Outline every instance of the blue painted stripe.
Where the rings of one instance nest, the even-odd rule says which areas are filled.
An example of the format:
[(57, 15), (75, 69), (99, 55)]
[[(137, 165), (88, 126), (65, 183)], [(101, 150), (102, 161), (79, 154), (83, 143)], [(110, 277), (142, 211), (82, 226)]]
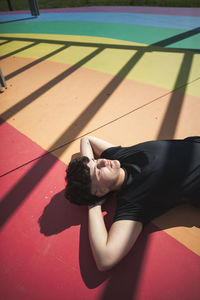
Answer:
[(14, 15), (0, 15), (0, 22), (8, 22), (14, 20), (22, 22), (28, 22), (32, 21), (36, 22), (63, 21), (77, 21), (86, 22), (111, 23), (124, 24), (137, 25), (158, 27), (167, 28), (182, 29), (189, 30), (200, 26), (200, 17), (180, 16), (159, 15), (153, 14), (143, 14), (121, 13), (93, 13), (56, 13), (42, 14), (36, 18), (30, 18), (30, 15), (26, 14)]

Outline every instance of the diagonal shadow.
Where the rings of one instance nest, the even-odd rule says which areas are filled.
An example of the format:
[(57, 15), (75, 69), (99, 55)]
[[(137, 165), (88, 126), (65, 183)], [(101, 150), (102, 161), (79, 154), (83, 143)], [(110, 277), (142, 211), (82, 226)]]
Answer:
[[(54, 79), (50, 81), (46, 84), (34, 92), (6, 111), (2, 114), (2, 118), (5, 119), (9, 118), (14, 114), (24, 107), (29, 104), (46, 91), (61, 80), (62, 80), (67, 76), (71, 74), (74, 71), (80, 66), (93, 57), (91, 53), (91, 57), (90, 55), (71, 67), (70, 69), (64, 72), (59, 75)], [(173, 42), (177, 42), (186, 38), (190, 36), (196, 35), (199, 31), (199, 27), (194, 29), (186, 32), (161, 41), (153, 44), (146, 47), (135, 47), (130, 46), (134, 49), (139, 49), (141, 50), (137, 52), (139, 53), (143, 53), (140, 57), (141, 58), (144, 54), (145, 52), (150, 51), (152, 51), (152, 46), (159, 46), (164, 45), (166, 46)], [(87, 45), (88, 48), (88, 43), (84, 43), (70, 42), (70, 45)], [(35, 39), (28, 39), (28, 41), (32, 41), (38, 44), (38, 40), (42, 42), (46, 40)], [(93, 55), (96, 55), (105, 49), (106, 48), (101, 48), (101, 50), (96, 50), (97, 52)], [(27, 41), (27, 39), (25, 38), (16, 38), (18, 39), (16, 40)], [(118, 45), (112, 45), (112, 47), (123, 48), (124, 50), (124, 46), (122, 47)], [(47, 40), (49, 42), (54, 43), (58, 43), (58, 41), (51, 40)], [(115, 76), (125, 76), (122, 71), (120, 73)], [(94, 47), (95, 45), (99, 47), (99, 44), (95, 44), (94, 43), (90, 44)], [(25, 50), (24, 48), (16, 51), (19, 52)], [(31, 47), (34, 45), (30, 45), (25, 47)], [(167, 48), (166, 52), (170, 52)], [(106, 47), (108, 46), (109, 47), (111, 45), (106, 45)], [(8, 38), (9, 40), (11, 39), (12, 41), (12, 38)], [(61, 43), (67, 43), (65, 42), (61, 41), (63, 42)], [(10, 53), (8, 56), (11, 55)], [(125, 47), (126, 49), (126, 44)]]
[[(11, 41), (17, 40), (20, 41), (26, 41), (33, 42), (33, 44), (20, 49), (14, 51), (2, 57), (2, 59), (18, 53), (27, 49), (35, 45), (39, 44), (39, 42), (46, 43), (60, 44), (64, 44), (68, 43), (72, 46), (84, 46), (88, 47), (89, 46), (96, 47), (103, 46), (107, 48), (116, 49), (123, 49), (142, 50), (146, 50), (143, 52), (154, 51), (177, 52), (181, 52), (181, 49), (172, 48), (168, 48), (167, 50), (164, 48), (160, 48), (161, 47), (169, 45), (168, 44), (176, 42), (186, 38), (190, 37), (199, 33), (200, 27), (188, 31), (158, 42), (148, 46), (141, 46), (119, 45), (106, 44), (92, 43), (74, 42), (70, 41), (70, 42), (53, 40), (22, 38), (11, 38), (7, 37), (8, 40), (1, 44), (5, 44)], [(41, 62), (43, 60), (47, 59), (65, 49), (65, 46), (55, 51), (19, 69), (6, 76), (6, 80), (7, 80), (25, 71)], [(190, 49), (183, 49), (182, 52), (186, 53)], [(159, 48), (158, 49), (152, 48), (152, 46), (158, 46)], [(1, 40), (4, 37), (0, 37)], [(195, 52), (199, 52), (196, 50), (195, 48)]]
[[(129, 61), (126, 64), (111, 81), (101, 92), (94, 100), (81, 114), (69, 128), (65, 132), (50, 148), (51, 149), (55, 147), (59, 144), (61, 140), (66, 139), (70, 139), (69, 143), (73, 141), (77, 136), (78, 134), (85, 126), (107, 99), (114, 91), (124, 79), (137, 62), (140, 60), (144, 53), (144, 51), (140, 51), (133, 55)], [(8, 118), (14, 113), (16, 113), (16, 109), (18, 111), (33, 101), (39, 96), (54, 85), (76, 70), (90, 59), (100, 53), (104, 49), (97, 49), (91, 54), (73, 66), (68, 70), (62, 73), (39, 89), (24, 99), (18, 104), (13, 107), (7, 111), (2, 115), (3, 119)], [(7, 195), (1, 203), (1, 226), (3, 225), (29, 193), (28, 191), (23, 195), (21, 199), (17, 201), (13, 201), (13, 194), (16, 188), (24, 182), (23, 178)], [(37, 178), (32, 186), (32, 189), (50, 168), (54, 165), (55, 162), (43, 170)], [(33, 168), (34, 173), (40, 163), (40, 159)], [(32, 170), (25, 175), (25, 179), (30, 176), (30, 172), (32, 175)], [(183, 39), (183, 36), (179, 35), (178, 39)], [(62, 149), (59, 151), (63, 152), (65, 150)], [(169, 38), (168, 41), (169, 44)]]
[[(169, 101), (168, 107), (157, 135), (157, 139), (172, 139), (174, 136), (177, 124), (183, 103), (189, 76), (193, 58), (194, 53), (187, 51), (184, 55), (182, 63), (176, 81), (172, 90), (172, 95)], [(187, 32), (182, 33), (174, 37), (155, 43), (159, 46), (167, 46), (170, 42), (170, 44), (184, 39), (195, 35), (200, 33), (200, 27), (194, 29)], [(181, 88), (181, 93), (176, 91)], [(183, 87), (182, 82), (186, 82)]]
[[(182, 39), (187, 36), (194, 34), (196, 34), (196, 30), (192, 30), (192, 31), (187, 32), (187, 34), (183, 35), (183, 34), (173, 37), (173, 42), (176, 41), (178, 40), (176, 39)], [(116, 76), (126, 76), (126, 72), (125, 69), (127, 68), (123, 68), (123, 71), (119, 72)], [(172, 37), (171, 39), (167, 39), (168, 42), (165, 42), (165, 45), (171, 41), (172, 41)], [(3, 114), (4, 117), (7, 112), (8, 112), (11, 117), (10, 110)], [(145, 50), (151, 47), (151, 45), (147, 47), (146, 48), (145, 46)], [(19, 39), (22, 40), (26, 40), (27, 42), (27, 39), (21, 38)], [(51, 84), (51, 82), (48, 82), (46, 86), (47, 88), (49, 83)], [(41, 93), (42, 91), (43, 90), (38, 89), (40, 90), (37, 92)], [(160, 43), (164, 44), (162, 43), (166, 40), (164, 40), (160, 42)], [(31, 39), (31, 41), (35, 41), (35, 39)], [(24, 107), (24, 103), (23, 102), (22, 107)], [(58, 145), (59, 148), (63, 146)], [(53, 43), (58, 41), (52, 41)], [(121, 80), (118, 79), (119, 83)], [(12, 40), (12, 38), (8, 38), (11, 40)], [(138, 55), (141, 57), (143, 55)], [(144, 51), (143, 54), (146, 52), (146, 51)], [(52, 52), (51, 54), (49, 54), (51, 57)], [(109, 88), (109, 86), (105, 87), (108, 88)], [(68, 144), (68, 143), (65, 143), (65, 145)], [(88, 46), (88, 42), (86, 45)], [(144, 49), (144, 48), (143, 46), (142, 49)], [(158, 43), (155, 44), (159, 44), (159, 42)], [(93, 46), (95, 45), (93, 44), (92, 44)], [(116, 47), (116, 45), (113, 46)], [(44, 87), (40, 88), (42, 89)], [(58, 148), (54, 149), (57, 150), (57, 149)], [(35, 93), (31, 94), (32, 95)], [(68, 142), (70, 143), (71, 141)], [(1, 36), (0, 38), (1, 40)], [(41, 41), (43, 41), (42, 39)], [(65, 41), (64, 43), (66, 43)], [(97, 45), (99, 45), (98, 43)], [(109, 44), (108, 46), (110, 46)], [(81, 63), (80, 61), (79, 63)], [(49, 43), (49, 40), (48, 41)], [(62, 42), (63, 44), (63, 41)], [(120, 46), (121, 48), (121, 45)]]
[[(98, 48), (100, 47), (112, 49), (131, 50), (141, 50), (142, 48), (146, 49), (147, 47), (146, 45), (142, 46), (142, 45), (139, 46), (135, 45), (126, 45), (112, 44), (89, 42), (80, 42), (68, 40), (61, 40), (34, 38), (27, 37), (29, 38), (23, 37), (14, 37), (0, 36), (0, 40), (5, 40), (5, 38), (8, 42), (17, 41), (26, 42), (30, 42), (34, 43), (34, 42), (50, 44), (60, 44), (62, 45), (67, 43), (71, 45), (71, 46), (86, 47)], [(174, 49), (175, 51), (178, 49)]]
[(60, 48), (34, 61), (28, 64), (13, 72), (9, 74), (4, 78), (7, 80), (8, 80), (17, 75), (25, 71), (34, 66), (35, 66), (41, 62), (57, 54), (63, 50), (64, 50), (70, 46), (67, 44)]
[[(126, 46), (125, 44), (125, 48), (120, 46), (120, 44), (117, 48), (116, 45), (102, 44), (92, 44), (84, 43), (85, 48), (86, 47), (92, 47), (94, 46), (98, 48), (101, 46), (102, 47), (114, 49), (133, 50), (141, 51), (143, 50), (146, 52), (157, 51), (161, 52), (160, 51), (161, 48), (156, 49), (156, 48), (151, 49), (151, 46), (146, 47), (140, 46)], [(65, 45), (57, 50), (54, 51), (49, 54), (44, 56), (25, 66), (7, 75), (5, 79), (8, 80), (17, 75), (40, 63), (42, 61), (49, 58), (54, 55), (65, 49)], [(69, 48), (69, 46), (83, 46), (83, 43), (73, 42), (62, 42), (61, 44), (59, 40), (58, 43), (52, 43), (58, 45), (59, 44), (63, 45), (67, 44)], [(36, 39), (35, 39), (31, 39), (31, 41), (39, 44), (40, 42), (45, 44), (46, 40)], [(173, 48), (171, 52), (180, 52)], [(30, 39), (21, 39), (23, 40), (30, 41)], [(7, 54), (7, 56), (5, 57), (7, 57), (13, 54), (11, 53), (12, 54)], [(9, 41), (4, 42), (8, 44)], [(186, 51), (185, 49), (183, 53), (187, 52)], [(18, 52), (25, 50), (23, 49)], [(167, 51), (165, 52), (170, 52), (168, 51)]]
[[(10, 40), (7, 40), (1, 43), (0, 42), (0, 46), (4, 45), (11, 42)], [(6, 39), (7, 39), (7, 38), (6, 37)]]
[(111, 49), (132, 50), (136, 50), (136, 51), (144, 49), (146, 51), (150, 51), (152, 50), (152, 46), (156, 46), (159, 48), (157, 49), (153, 48), (153, 51), (166, 52), (176, 52), (181, 53), (187, 51), (193, 51), (199, 53), (200, 51), (199, 49), (194, 49), (186, 48), (188, 49), (178, 48), (163, 48), (166, 46), (177, 42), (193, 36), (199, 33), (200, 31), (200, 27), (193, 29), (171, 37), (163, 40), (159, 41), (147, 46), (145, 44), (144, 46), (140, 45), (127, 45), (111, 44), (101, 43), (89, 42), (91, 43), (85, 42), (68, 41), (60, 40), (43, 39), (37, 38), (38, 39), (33, 38), (13, 37), (6, 37), (0, 36), (0, 40), (16, 41), (34, 42), (52, 44), (64, 44), (68, 43), (72, 46), (91, 47), (98, 47), (96, 48), (102, 47)]
[[(188, 78), (189, 78), (190, 70), (192, 63), (193, 58), (193, 54), (192, 52), (188, 52), (184, 55), (183, 59), (173, 90), (171, 98), (170, 98), (167, 110), (163, 119), (163, 121), (156, 139), (172, 139), (174, 136), (176, 127), (179, 117), (183, 103), (184, 97), (186, 90)], [(184, 82), (186, 83), (183, 87), (180, 82)], [(182, 92), (177, 92), (177, 91), (180, 87), (181, 85), (181, 91)]]
[[(113, 273), (101, 297), (102, 300), (108, 300), (112, 298), (119, 299), (123, 297), (129, 300), (135, 299), (136, 294), (141, 273), (142, 265), (147, 250), (149, 235), (145, 235), (144, 232), (139, 239), (140, 242), (142, 236), (143, 243), (142, 248), (137, 254), (137, 247), (139, 243), (137, 241), (133, 251), (129, 255), (129, 257), (133, 253), (140, 256), (135, 258), (135, 255), (133, 260), (129, 259), (125, 269), (123, 271), (122, 266), (125, 265), (127, 257), (119, 265)], [(181, 67), (174, 86), (174, 89), (178, 89), (180, 86), (182, 81), (184, 81), (185, 85), (179, 97), (173, 92), (167, 112), (165, 116), (159, 133), (157, 138), (161, 138), (166, 130), (171, 139), (173, 137), (178, 119), (183, 101), (184, 96), (192, 62), (193, 57), (193, 53), (187, 52), (184, 56)], [(157, 46), (166, 46), (178, 40), (185, 38), (189, 36), (182, 34), (177, 37), (172, 37), (172, 38), (165, 40), (156, 43)], [(173, 151), (170, 147), (166, 156), (166, 162), (167, 164), (167, 159), (172, 153)], [(129, 280), (124, 281), (123, 279), (124, 277), (129, 278), (133, 271), (135, 275)], [(189, 158), (188, 160), (185, 166), (184, 171), (186, 173), (189, 166)], [(188, 159), (192, 153), (193, 149), (192, 148), (188, 156)], [(150, 223), (148, 229), (154, 225)], [(196, 34), (196, 31), (193, 32)], [(120, 283), (123, 282), (123, 285)], [(116, 287), (120, 286), (120, 288)]]
[(68, 144), (64, 144), (68, 147), (67, 145), (71, 143), (77, 137), (80, 132), (86, 125), (91, 117), (93, 117), (100, 108), (107, 100), (110, 96), (121, 83), (133, 67), (139, 60), (143, 54), (142, 52), (136, 52), (138, 53), (134, 54), (126, 64), (118, 73), (104, 88), (92, 102), (79, 116), (68, 128), (63, 135), (59, 137), (57, 141), (50, 147), (49, 146), (49, 151), (53, 152), (53, 149), (59, 149), (59, 156), (61, 155), (63, 151), (64, 150), (60, 148), (60, 143), (64, 140), (68, 140)]
[[(1, 228), (4, 224), (15, 211), (19, 205), (23, 204), (22, 203), (45, 175), (54, 165), (56, 163), (57, 159), (51, 155), (48, 155), (38, 160), (34, 166), (24, 176), (4, 198), (0, 204), (0, 226)], [(111, 81), (106, 87), (95, 99), (79, 117), (75, 122), (78, 126), (78, 130), (74, 131), (73, 123), (65, 133), (60, 139), (65, 138), (71, 134), (73, 134), (73, 137), (77, 136), (78, 134), (87, 123), (91, 118), (103, 104), (107, 99), (108, 97), (116, 88), (122, 81), (124, 78), (120, 77), (120, 75), (126, 76), (128, 73), (141, 57), (143, 54), (142, 52), (134, 54), (124, 67), (118, 72), (119, 77), (114, 77)], [(55, 147), (55, 146), (58, 141), (51, 146)], [(15, 196), (20, 194), (20, 198)], [(64, 151), (64, 149), (61, 150)]]
[(17, 19), (6, 21), (4, 21), (0, 22), (0, 24), (11, 23), (21, 21), (34, 19), (38, 18), (35, 16), (31, 16), (33, 17), (29, 17)]
[[(22, 203), (48, 171), (53, 167), (57, 160), (56, 158), (51, 155), (48, 155), (40, 159), (36, 163), (13, 188), (4, 198), (0, 205), (0, 226), (2, 226)], [(52, 148), (56, 146), (62, 138), (75, 138), (78, 134), (88, 122), (95, 114), (98, 109), (103, 105), (111, 93), (113, 93), (117, 86), (122, 82), (124, 78), (119, 76), (126, 76), (143, 55), (145, 51), (138, 51), (111, 81), (85, 110), (75, 121), (75, 124), (78, 125), (77, 129), (75, 130), (73, 123), (65, 132), (51, 147)], [(143, 257), (142, 253), (138, 258), (138, 263), (134, 271), (136, 275), (140, 275), (139, 274)], [(112, 281), (107, 286), (102, 299), (106, 299), (107, 296), (109, 296), (110, 287), (113, 289), (112, 283), (115, 281)], [(48, 84), (52, 87), (55, 82), (49, 82), (42, 90), (38, 90), (41, 95), (45, 88), (49, 88)], [(60, 80), (64, 79), (64, 75), (60, 74), (56, 79), (56, 83)], [(136, 276), (134, 284), (134, 287), (136, 287), (139, 276)], [(16, 199), (16, 191), (20, 191), (20, 197)], [(144, 242), (143, 248), (144, 252), (147, 247), (147, 243)], [(100, 53), (103, 49), (99, 49), (95, 51)], [(135, 290), (131, 292), (131, 298), (134, 294)], [(31, 99), (29, 98), (26, 102), (30, 103)], [(33, 98), (36, 99), (35, 94), (33, 92)], [(27, 104), (24, 102), (22, 106)], [(75, 69), (78, 67), (77, 64)], [(184, 37), (179, 37), (182, 39)], [(62, 148), (62, 152), (64, 151)]]
[[(183, 103), (185, 93), (192, 63), (194, 53), (187, 51), (184, 55), (182, 63), (176, 81), (172, 90), (172, 95), (169, 101), (169, 104), (159, 131), (157, 135), (157, 139), (172, 139), (174, 136), (177, 124)], [(193, 36), (200, 33), (200, 27), (188, 31), (180, 34), (174, 37), (169, 38), (156, 43), (157, 46), (161, 46), (165, 47), (172, 43), (174, 43)], [(181, 92), (176, 92), (176, 91), (181, 88)], [(185, 82), (185, 85), (183, 86), (182, 82)]]
[(93, 52), (68, 69), (57, 76), (38, 89), (28, 96), (26, 97), (18, 103), (13, 106), (3, 113), (1, 116), (4, 120), (8, 119), (16, 113), (18, 112), (31, 103), (48, 90), (50, 89), (58, 83), (63, 80), (77, 70), (88, 61), (104, 50), (103, 47), (102, 49), (98, 49)]
[(0, 56), (0, 60), (2, 60), (10, 56), (12, 56), (18, 53), (28, 49), (37, 45), (38, 44), (40, 44), (36, 41), (34, 42), (32, 43), (34, 44), (28, 45), (19, 49), (15, 50), (14, 51), (2, 56)]
[[(39, 182), (52, 167), (56, 163), (57, 159), (50, 155), (40, 158), (27, 174), (15, 185), (3, 199), (0, 204), (0, 228), (5, 223), (14, 212), (17, 208), (25, 199)], [(107, 85), (104, 89), (84, 111), (80, 115), (74, 122), (50, 148), (50, 149), (54, 148), (59, 144), (61, 140), (71, 138), (70, 142), (76, 138), (78, 134), (106, 101), (110, 95), (124, 79), (123, 77), (115, 76)], [(119, 75), (122, 74), (127, 75), (128, 73), (141, 57), (143, 53), (139, 53), (134, 54), (131, 58), (126, 64), (118, 73)], [(15, 199), (16, 191), (22, 189), (21, 198)], [(45, 159), (50, 156), (49, 162), (46, 166), (42, 166)], [(102, 51), (102, 49), (98, 49), (92, 53), (93, 56)], [(30, 181), (31, 189), (29, 185), (29, 189), (24, 188), (25, 184)], [(60, 149), (60, 153), (64, 152), (68, 145), (66, 147)], [(39, 174), (36, 177), (35, 174)], [(37, 171), (41, 169), (41, 171)]]
[(200, 33), (200, 27), (196, 27), (198, 28), (195, 28), (191, 30), (181, 33), (169, 38), (163, 40), (155, 43), (152, 45), (162, 46), (160, 47), (165, 47), (169, 45), (177, 42), (188, 38), (198, 34)]
[[(150, 223), (149, 224), (139, 238), (134, 246), (134, 248), (124, 260), (119, 264), (114, 271), (113, 269), (109, 280), (100, 299), (103, 300), (109, 300), (113, 298), (118, 299), (124, 298), (128, 300), (135, 299), (142, 274), (142, 268), (144, 259), (148, 249), (149, 236), (154, 229), (155, 224)], [(184, 56), (180, 70), (175, 84), (173, 89), (178, 89), (182, 81), (187, 82), (182, 90), (182, 93), (176, 94), (175, 91), (173, 92), (168, 109), (165, 115), (160, 131), (158, 135), (158, 139), (162, 138), (166, 133), (169, 139), (173, 137), (178, 119), (183, 101), (185, 92), (193, 57), (193, 53), (188, 52)], [(183, 171), (186, 174), (190, 164), (190, 158), (193, 153), (193, 148), (191, 148), (188, 153), (186, 162)], [(174, 155), (173, 150), (170, 146), (166, 155), (166, 161), (165, 163), (167, 167), (167, 157), (171, 157), (171, 155)], [(173, 41), (173, 39), (168, 39), (168, 42)], [(167, 45), (167, 41), (165, 41), (165, 45)], [(127, 277), (127, 280), (122, 280)], [(130, 275), (132, 276), (130, 281)]]

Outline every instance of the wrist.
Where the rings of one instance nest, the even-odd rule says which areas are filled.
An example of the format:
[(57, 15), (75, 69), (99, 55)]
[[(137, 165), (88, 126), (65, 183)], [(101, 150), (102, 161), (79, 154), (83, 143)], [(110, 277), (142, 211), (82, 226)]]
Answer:
[(91, 211), (96, 211), (100, 210), (101, 212), (101, 203), (95, 203), (97, 204), (90, 205), (88, 206), (88, 210), (90, 211), (93, 210)]
[(100, 207), (101, 208), (104, 203), (105, 203), (106, 199), (102, 199), (104, 200), (101, 200), (98, 202), (92, 205), (88, 206), (89, 209), (96, 207)]

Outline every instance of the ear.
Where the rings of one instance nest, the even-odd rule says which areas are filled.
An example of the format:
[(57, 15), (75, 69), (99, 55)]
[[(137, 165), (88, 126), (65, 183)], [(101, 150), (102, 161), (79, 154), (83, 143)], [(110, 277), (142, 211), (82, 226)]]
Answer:
[(109, 192), (109, 189), (107, 188), (103, 188), (105, 189), (100, 189), (96, 191), (96, 195), (97, 197), (101, 197), (105, 195)]

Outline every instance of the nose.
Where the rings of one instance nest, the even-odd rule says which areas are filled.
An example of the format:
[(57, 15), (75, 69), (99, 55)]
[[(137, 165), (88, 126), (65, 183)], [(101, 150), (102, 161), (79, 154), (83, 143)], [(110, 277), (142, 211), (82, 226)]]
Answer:
[(107, 160), (105, 159), (98, 159), (97, 162), (97, 167), (100, 168), (105, 167), (107, 164)]

